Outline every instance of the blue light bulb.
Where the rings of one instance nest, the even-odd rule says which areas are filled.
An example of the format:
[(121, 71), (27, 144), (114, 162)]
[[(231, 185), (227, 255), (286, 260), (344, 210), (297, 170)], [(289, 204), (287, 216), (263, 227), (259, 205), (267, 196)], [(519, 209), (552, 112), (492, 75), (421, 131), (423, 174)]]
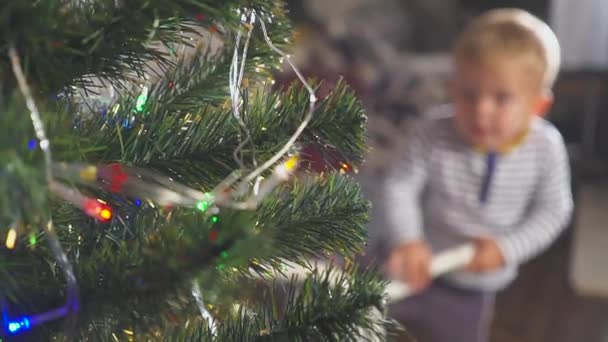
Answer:
[(19, 323), (14, 322), (10, 322), (8, 326), (9, 331), (12, 333), (16, 332), (20, 327)]
[(28, 141), (28, 149), (30, 150), (32, 150), (36, 149), (37, 143), (38, 142), (34, 139), (32, 139)]
[(30, 327), (30, 322), (28, 318), (24, 317), (20, 319), (12, 322), (9, 322), (7, 326), (10, 333), (14, 334), (23, 330), (28, 330)]

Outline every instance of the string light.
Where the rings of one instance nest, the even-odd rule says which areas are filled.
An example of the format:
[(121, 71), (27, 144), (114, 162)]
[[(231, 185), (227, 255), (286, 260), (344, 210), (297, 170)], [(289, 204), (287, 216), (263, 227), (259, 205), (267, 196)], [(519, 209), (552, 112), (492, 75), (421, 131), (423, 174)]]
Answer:
[(93, 181), (97, 180), (97, 174), (98, 170), (97, 167), (93, 166), (86, 166), (81, 170), (79, 175), (81, 180), (89, 182), (93, 182)]
[(264, 38), (268, 46), (274, 51), (278, 53), (287, 60), (288, 63), (294, 71), (301, 82), (309, 93), (309, 106), (308, 111), (304, 119), (283, 147), (271, 158), (244, 178), (242, 182), (244, 184), (250, 182), (281, 159), (291, 148), (300, 135), (308, 125), (313, 116), (315, 104), (317, 100), (317, 98), (313, 89), (308, 83), (293, 62), (290, 56), (275, 46), (269, 38), (264, 20), (259, 20), (263, 32)]
[(351, 170), (351, 166), (347, 163), (343, 162), (340, 163), (340, 168), (339, 172), (342, 174), (344, 174), (350, 171)]
[(110, 190), (113, 192), (120, 192), (124, 184), (128, 180), (128, 176), (120, 164), (115, 163), (115, 164), (110, 165), (109, 170), (110, 168)]
[(299, 161), (299, 157), (297, 156), (291, 156), (285, 163), (285, 169), (288, 171), (293, 171), (297, 166)]
[[(27, 330), (35, 325), (64, 316), (71, 310), (77, 311), (77, 289), (71, 265), (62, 250), (52, 227), (50, 219), (46, 229), (49, 242), (57, 261), (64, 270), (68, 285), (68, 304), (64, 307), (36, 316), (19, 318), (5, 323), (6, 329), (12, 334)], [(313, 91), (302, 77), (297, 69), (291, 62), (289, 57), (275, 47), (269, 40), (264, 23), (260, 21), (264, 32), (264, 36), (269, 46), (286, 58), (298, 76), (310, 93), (309, 113), (283, 148), (263, 165), (256, 169), (245, 178), (241, 184), (247, 184), (273, 165), (285, 155), (309, 122), (312, 115), (316, 98)], [(47, 169), (47, 180), (52, 191), (54, 181), (51, 171), (51, 160), (49, 142), (44, 133), (38, 111), (34, 106), (32, 97), (25, 83), (19, 64), (14, 46), (10, 46), (10, 52), (14, 70), (28, 104), (41, 148), (45, 154)], [(83, 199), (78, 201), (68, 200), (79, 206), (89, 215), (101, 221), (107, 222), (113, 218), (112, 209), (103, 201), (67, 193), (68, 197)], [(191, 208), (194, 203), (200, 211), (206, 211), (212, 203), (199, 197), (200, 192), (196, 193), (194, 189), (188, 189), (180, 191), (173, 191), (167, 187), (167, 193), (174, 195), (175, 203), (187, 203)], [(280, 179), (287, 178), (298, 166), (298, 156), (290, 158), (278, 166), (275, 173)], [(111, 176), (112, 186), (117, 192), (122, 190), (123, 185), (127, 180), (125, 171), (116, 173)], [(137, 97), (135, 110), (143, 113), (148, 97), (148, 88), (144, 86), (141, 94)], [(81, 170), (80, 177), (83, 181), (93, 182), (97, 180), (98, 175), (95, 167)], [(15, 229), (11, 229), (8, 234), (6, 244), (8, 248), (14, 248), (17, 238), (17, 233)], [(31, 151), (36, 148), (36, 140), (32, 139), (28, 143), (28, 147)], [(239, 84), (243, 78), (242, 71), (245, 66), (243, 57), (240, 76), (236, 75)], [(209, 238), (214, 242), (218, 235), (217, 231), (211, 231)], [(31, 234), (29, 244), (36, 245), (36, 234)], [(214, 33), (218, 28), (214, 25), (210, 25), (209, 33)], [(223, 259), (228, 258), (228, 252), (223, 251), (219, 254)], [(210, 218), (213, 223), (219, 222), (219, 217), (215, 215)], [(130, 126), (131, 122), (128, 118), (124, 122), (124, 127)], [(113, 109), (114, 113), (118, 112), (120, 105), (116, 104)], [(135, 205), (141, 205), (141, 199), (135, 199)], [(133, 335), (132, 330), (123, 330), (128, 335)], [(269, 182), (268, 190), (277, 184)], [(227, 265), (219, 264), (218, 269), (224, 269)], [(255, 12), (250, 12), (252, 24)], [(244, 26), (250, 30), (254, 27), (250, 24)], [(173, 88), (172, 81), (168, 87)], [(105, 108), (102, 115), (107, 114)], [(261, 194), (268, 194), (264, 190)], [(247, 84), (247, 79), (242, 83)], [(116, 339), (117, 335), (111, 334)]]
[(28, 148), (31, 152), (32, 151), (36, 149), (36, 140), (34, 139), (30, 139), (28, 142)]
[(205, 201), (199, 201), (196, 206), (198, 210), (204, 212), (208, 209), (209, 205), (209, 203)]
[[(78, 311), (79, 304), (78, 297), (78, 288), (71, 263), (63, 250), (54, 228), (52, 220), (49, 218), (44, 228), (46, 235), (46, 240), (58, 265), (63, 272), (66, 283), (67, 302), (65, 306), (60, 307), (32, 317), (32, 324), (29, 317), (23, 317), (15, 321), (8, 321), (6, 327), (11, 334), (24, 330), (28, 330), (31, 325), (40, 324), (66, 316), (71, 311)], [(20, 90), (25, 99), (26, 105), (30, 112), (30, 117), (44, 157), (44, 162), (47, 184), (51, 190), (60, 188), (53, 186), (55, 182), (53, 175), (52, 164), (52, 155), (50, 147), (50, 143), (46, 135), (43, 122), (22, 69), (19, 57), (16, 48), (12, 42), (9, 47), (9, 55), (11, 62), (12, 68)], [(5, 312), (3, 316), (4, 321), (8, 320)]]
[(127, 336), (127, 340), (130, 342), (135, 341), (134, 334), (135, 333), (131, 330), (123, 329), (123, 331)]
[(8, 233), (5, 242), (6, 248), (10, 249), (14, 249), (16, 244), (17, 234), (15, 228), (11, 228)]
[[(264, 20), (260, 21), (266, 42), (271, 48), (287, 60), (309, 93), (309, 110), (303, 121), (284, 146), (274, 156), (258, 167), (254, 157), (253, 161), (256, 169), (245, 177), (241, 178), (240, 169), (233, 172), (236, 177), (228, 182), (223, 182), (210, 193), (203, 193), (187, 186), (181, 185), (146, 170), (141, 170), (116, 164), (109, 167), (89, 167), (80, 171), (81, 180), (89, 182), (107, 182), (110, 191), (123, 193), (128, 196), (138, 197), (144, 196), (162, 206), (179, 206), (194, 207), (203, 212), (208, 211), (213, 205), (247, 209), (254, 209), (261, 200), (282, 182), (288, 179), (298, 167), (299, 161), (298, 156), (293, 156), (277, 166), (271, 178), (261, 184), (261, 174), (281, 159), (292, 147), (295, 141), (307, 125), (312, 116), (316, 99), (314, 91), (291, 61), (289, 56), (274, 46), (267, 34)], [(255, 11), (245, 10), (242, 19), (247, 36), (243, 45), (243, 54), (239, 56), (239, 44), (237, 44), (230, 72), (231, 99), (223, 103), (222, 107), (233, 105), (233, 115), (241, 120), (241, 85), (246, 86), (248, 81), (244, 74), (249, 38), (256, 16)], [(88, 213), (93, 213), (95, 218), (106, 221), (112, 218), (111, 208), (101, 209), (92, 201), (88, 201)], [(137, 99), (136, 110), (143, 111), (148, 98), (149, 90), (145, 85)], [(254, 179), (256, 180), (254, 192), (246, 202), (236, 204), (233, 199), (245, 195)], [(242, 164), (237, 154), (248, 142), (249, 133), (246, 126), (242, 124), (246, 137), (234, 152), (237, 160)], [(68, 200), (82, 208), (83, 199), (70, 195)], [(116, 104), (111, 108), (114, 113), (118, 112), (120, 105)], [(348, 170), (351, 166), (344, 164), (341, 169)], [(140, 206), (142, 201), (136, 198), (135, 205)], [(240, 30), (237, 39), (244, 30)], [(219, 218), (212, 218), (216, 223)], [(236, 187), (232, 184), (238, 181)], [(172, 86), (172, 80), (168, 86)]]
[(124, 119), (123, 123), (123, 127), (127, 129), (128, 129), (134, 126), (133, 125), (134, 119), (128, 117)]
[(106, 203), (98, 199), (87, 199), (84, 204), (84, 208), (83, 209), (86, 214), (100, 221), (105, 222), (110, 221), (113, 215), (112, 210)]
[[(206, 308), (206, 307), (199, 284), (196, 280), (192, 280), (192, 284), (191, 291), (192, 295), (195, 299), (197, 305), (202, 318), (206, 320), (209, 327), (213, 335), (215, 336), (217, 331), (217, 325), (215, 320)], [(212, 306), (209, 307), (212, 309)]]
[(35, 233), (30, 233), (29, 239), (29, 243), (32, 247), (36, 245), (37, 243), (37, 237)]
[(299, 157), (297, 156), (293, 156), (288, 159), (288, 160), (276, 167), (275, 172), (275, 173), (281, 180), (285, 180), (289, 178), (290, 174), (291, 175), (298, 165), (299, 161)]
[(29, 330), (31, 326), (29, 317), (22, 317), (22, 318), (12, 321), (8, 322), (6, 325), (8, 331), (12, 334), (16, 334), (22, 331)]
[[(237, 121), (245, 137), (239, 144), (233, 152), (233, 157), (241, 169), (245, 168), (242, 159), (241, 151), (251, 140), (251, 135), (249, 130), (241, 115), (241, 108), (243, 104), (242, 99), (242, 94), (248, 86), (248, 79), (244, 78), (244, 74), (248, 49), (252, 33), (253, 26), (249, 24), (248, 28), (246, 25), (247, 32), (243, 46), (242, 56), (239, 56), (239, 52), (242, 34), (242, 30), (238, 30), (235, 45), (232, 61), (229, 71), (229, 86), (232, 109), (232, 114)], [(246, 24), (248, 15), (252, 24), (255, 20), (255, 16), (249, 9), (246, 15), (244, 12), (241, 16), (241, 24)], [(255, 159), (255, 154), (253, 154), (253, 162), (257, 167), (257, 162)]]
[(148, 96), (148, 87), (146, 86), (144, 86), (141, 93), (138, 97), (136, 101), (136, 111), (138, 112), (142, 112), (144, 109), (145, 103), (147, 102)]

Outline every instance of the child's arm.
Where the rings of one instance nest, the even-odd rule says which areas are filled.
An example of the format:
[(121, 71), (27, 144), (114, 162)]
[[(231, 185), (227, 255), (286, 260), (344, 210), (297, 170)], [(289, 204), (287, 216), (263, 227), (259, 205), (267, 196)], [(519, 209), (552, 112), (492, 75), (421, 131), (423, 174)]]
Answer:
[(566, 226), (572, 213), (573, 205), (570, 182), (570, 171), (568, 158), (563, 139), (556, 129), (552, 128), (548, 142), (547, 148), (543, 149), (542, 173), (528, 212), (522, 222), (512, 231), (502, 236), (498, 237), (496, 241), (503, 254), (504, 259), (507, 264), (525, 262), (541, 252), (550, 245), (553, 241)]
[(427, 286), (431, 278), (430, 273), (431, 250), (423, 240), (422, 223), (422, 215), (420, 205), (420, 196), (427, 178), (428, 162), (430, 151), (429, 142), (425, 128), (421, 125), (415, 127), (409, 138), (404, 152), (393, 166), (385, 188), (387, 199), (387, 226), (383, 235), (392, 251), (387, 261), (387, 270), (390, 276), (409, 283), (415, 291), (420, 290)]
[(422, 239), (422, 214), (420, 206), (420, 196), (426, 182), (430, 151), (429, 140), (424, 126), (425, 122), (421, 122), (414, 126), (407, 141), (405, 149), (392, 166), (384, 186), (387, 200), (387, 225), (385, 235), (392, 247), (405, 243)]

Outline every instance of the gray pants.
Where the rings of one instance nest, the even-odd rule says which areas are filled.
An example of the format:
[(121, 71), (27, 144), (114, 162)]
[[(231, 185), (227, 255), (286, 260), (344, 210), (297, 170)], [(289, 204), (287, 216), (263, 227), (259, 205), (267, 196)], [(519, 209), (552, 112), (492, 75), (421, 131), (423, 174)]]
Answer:
[(495, 293), (465, 290), (452, 287), (440, 281), (437, 281), (422, 293), (393, 304), (390, 309), (392, 317), (396, 319), (404, 325), (409, 334), (416, 338), (420, 342), (487, 342), (489, 338), (489, 333), (494, 309)]

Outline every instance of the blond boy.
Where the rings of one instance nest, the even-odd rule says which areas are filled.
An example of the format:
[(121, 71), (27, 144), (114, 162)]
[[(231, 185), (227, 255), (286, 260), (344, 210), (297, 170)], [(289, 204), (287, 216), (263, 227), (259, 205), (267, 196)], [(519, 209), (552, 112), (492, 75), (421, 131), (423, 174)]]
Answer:
[[(386, 266), (392, 276), (408, 282), (419, 291), (418, 295), (397, 306), (395, 314), (424, 342), (464, 342), (487, 341), (495, 293), (514, 280), (519, 265), (533, 257), (549, 246), (567, 224), (572, 210), (569, 163), (562, 137), (554, 127), (542, 118), (552, 103), (551, 89), (559, 68), (560, 51), (556, 37), (547, 25), (527, 12), (515, 9), (496, 9), (488, 12), (473, 20), (455, 42), (452, 52), (454, 72), (449, 88), (452, 104), (434, 110), (436, 117), (422, 121), (414, 131), (406, 149), (389, 178), (386, 189), (390, 205), (387, 237), (394, 245)], [(433, 254), (472, 241), (476, 247), (474, 259), (466, 269), (453, 272), (431, 283), (429, 265)]]

